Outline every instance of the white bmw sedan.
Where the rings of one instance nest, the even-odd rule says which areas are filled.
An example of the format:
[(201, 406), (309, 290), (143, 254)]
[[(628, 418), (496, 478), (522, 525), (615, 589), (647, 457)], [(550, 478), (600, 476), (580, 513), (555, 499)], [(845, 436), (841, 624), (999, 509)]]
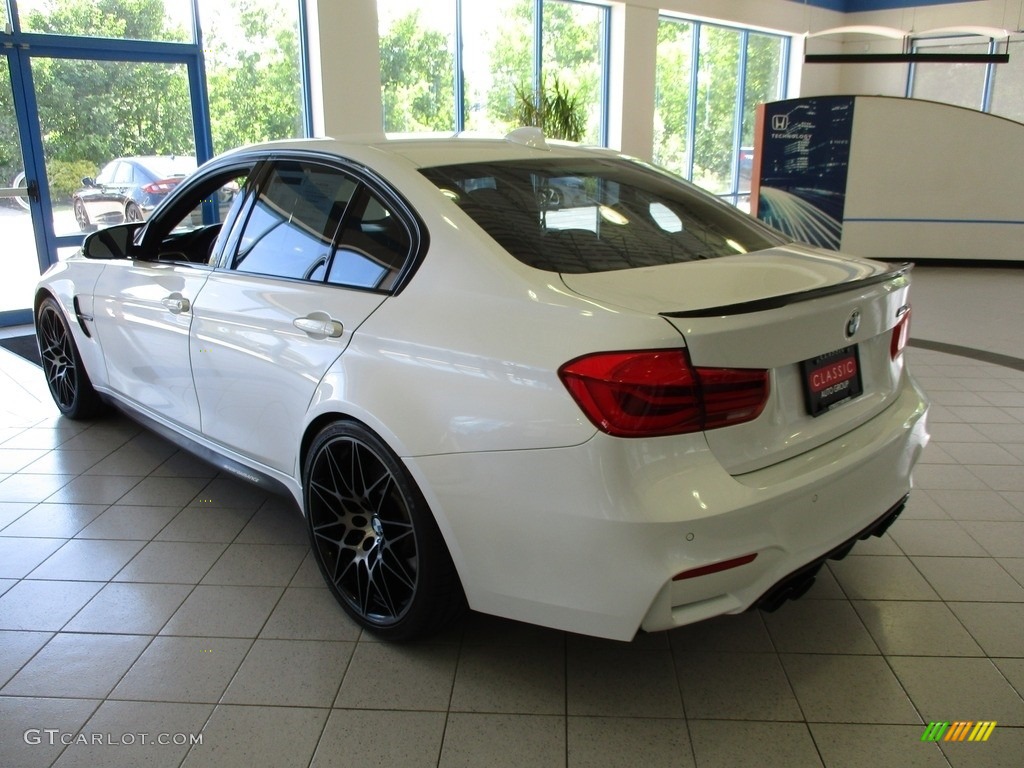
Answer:
[[(913, 467), (927, 441), (925, 398), (905, 368), (910, 269), (803, 247), (670, 174), (612, 152), (550, 143), (528, 129), (501, 140), (297, 141), (246, 148), (212, 160), (176, 188), (145, 223), (122, 224), (90, 235), (81, 254), (50, 268), (37, 287), (35, 318), (44, 371), (57, 406), (69, 418), (90, 418), (109, 403), (230, 473), (294, 497), (307, 521), (312, 550), (330, 589), (354, 620), (385, 637), (400, 640), (437, 630), (464, 608), (618, 640), (756, 607), (771, 609), (806, 590), (826, 558), (843, 556), (857, 540), (884, 531), (906, 503)], [(230, 208), (219, 205), (224, 187), (234, 192)]]

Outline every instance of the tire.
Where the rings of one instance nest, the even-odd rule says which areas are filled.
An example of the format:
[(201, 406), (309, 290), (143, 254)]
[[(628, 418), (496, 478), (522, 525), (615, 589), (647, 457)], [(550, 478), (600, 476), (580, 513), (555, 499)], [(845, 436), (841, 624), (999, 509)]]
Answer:
[(75, 217), (81, 232), (90, 232), (96, 228), (91, 224), (88, 213), (83, 201), (75, 197), (73, 205)]
[(140, 207), (135, 202), (127, 202), (125, 209), (125, 222), (142, 222), (144, 219), (143, 213)]
[[(12, 181), (11, 186), (18, 188), (28, 188), (25, 172), (19, 172)], [(22, 208), (24, 210), (29, 210), (30, 206), (30, 202), (28, 198), (22, 197), (15, 197), (14, 200), (18, 207)]]
[(541, 208), (545, 210), (557, 209), (561, 207), (562, 203), (562, 197), (560, 192), (556, 188), (549, 186), (545, 186), (540, 189), (538, 193), (538, 200)]
[(83, 364), (63, 312), (57, 302), (51, 297), (46, 297), (39, 306), (36, 317), (36, 333), (42, 367), (52, 398), (62, 414), (71, 419), (86, 419), (98, 414), (102, 408), (102, 402), (93, 387)]
[(313, 441), (304, 461), (303, 503), (313, 555), (327, 584), (342, 607), (361, 626), (388, 640), (407, 640), (434, 633), (455, 619), (465, 607), (465, 598), (448, 550), (425, 500), (401, 461), (376, 435), (357, 422), (336, 422), (324, 428)]

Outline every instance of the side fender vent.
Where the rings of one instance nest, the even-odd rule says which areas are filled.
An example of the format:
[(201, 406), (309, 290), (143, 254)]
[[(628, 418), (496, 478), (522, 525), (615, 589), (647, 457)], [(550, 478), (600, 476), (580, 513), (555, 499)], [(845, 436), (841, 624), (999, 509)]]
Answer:
[(86, 323), (93, 321), (93, 317), (88, 315), (83, 314), (81, 310), (78, 296), (77, 295), (73, 297), (73, 308), (75, 316), (79, 326), (86, 337), (91, 338), (91, 332)]

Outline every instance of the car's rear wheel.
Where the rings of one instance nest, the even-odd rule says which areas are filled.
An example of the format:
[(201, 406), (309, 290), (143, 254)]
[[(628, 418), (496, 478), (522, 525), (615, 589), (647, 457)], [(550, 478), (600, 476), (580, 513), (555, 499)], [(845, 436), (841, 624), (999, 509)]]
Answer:
[(135, 202), (130, 202), (126, 204), (125, 211), (125, 222), (142, 222), (144, 218), (141, 208)]
[(63, 415), (73, 419), (84, 419), (95, 415), (101, 410), (102, 402), (93, 387), (85, 370), (73, 338), (62, 311), (53, 297), (47, 297), (39, 306), (36, 321), (36, 332), (42, 368), (53, 400)]
[(81, 199), (76, 198), (73, 205), (75, 218), (81, 232), (88, 232), (94, 229), (91, 223), (86, 207)]
[(359, 423), (336, 422), (326, 427), (313, 440), (304, 465), (304, 505), (313, 554), (330, 589), (348, 614), (360, 625), (388, 639), (401, 640), (432, 633), (456, 617), (466, 602), (445, 542), (419, 489), (397, 456), (373, 433)]

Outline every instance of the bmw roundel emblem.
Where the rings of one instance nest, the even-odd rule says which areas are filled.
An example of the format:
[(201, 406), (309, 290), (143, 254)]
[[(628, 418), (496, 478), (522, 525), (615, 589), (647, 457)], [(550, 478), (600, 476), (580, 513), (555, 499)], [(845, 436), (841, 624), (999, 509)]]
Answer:
[(859, 329), (861, 324), (861, 314), (860, 310), (855, 310), (851, 315), (846, 325), (846, 329), (845, 329), (847, 338), (853, 337)]

